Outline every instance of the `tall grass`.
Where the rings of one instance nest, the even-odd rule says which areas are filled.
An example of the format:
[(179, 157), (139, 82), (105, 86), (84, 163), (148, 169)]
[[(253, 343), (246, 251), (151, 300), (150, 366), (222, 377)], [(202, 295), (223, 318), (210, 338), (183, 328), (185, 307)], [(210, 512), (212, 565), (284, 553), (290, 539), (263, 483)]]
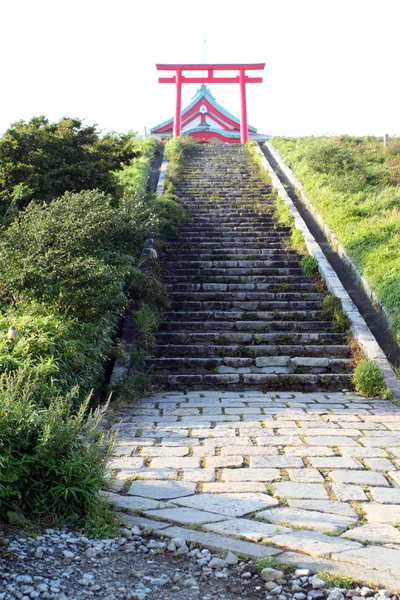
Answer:
[(342, 136), (334, 138), (275, 138), (271, 140), (286, 161), (304, 185), (307, 195), (328, 226), (334, 231), (337, 237), (390, 314), (399, 342), (400, 338), (400, 139), (391, 140), (385, 149), (380, 138)]

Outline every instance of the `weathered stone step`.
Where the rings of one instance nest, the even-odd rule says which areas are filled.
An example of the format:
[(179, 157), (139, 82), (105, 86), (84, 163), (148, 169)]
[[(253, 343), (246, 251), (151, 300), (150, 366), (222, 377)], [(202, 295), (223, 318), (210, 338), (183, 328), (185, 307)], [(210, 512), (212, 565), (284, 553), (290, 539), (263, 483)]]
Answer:
[(227, 284), (232, 283), (267, 283), (271, 284), (275, 283), (280, 284), (285, 284), (292, 283), (295, 285), (298, 283), (309, 283), (309, 276), (296, 276), (292, 275), (290, 278), (285, 275), (281, 276), (277, 275), (271, 276), (257, 275), (241, 276), (237, 277), (225, 275), (215, 276), (204, 276), (198, 275), (191, 277), (187, 275), (177, 275), (174, 273), (172, 274), (164, 275), (163, 280), (166, 283), (176, 283), (192, 282), (205, 283), (223, 283)]
[(292, 358), (288, 356), (268, 356), (264, 357), (247, 358), (233, 357), (214, 357), (210, 358), (200, 357), (170, 357), (150, 358), (145, 361), (148, 369), (160, 371), (165, 374), (184, 373), (190, 369), (190, 373), (205, 374), (216, 370), (219, 374), (236, 373), (243, 374), (256, 373), (347, 373), (350, 368), (350, 360), (341, 358), (297, 357)]
[(315, 333), (299, 333), (295, 332), (285, 333), (277, 332), (269, 333), (259, 332), (261, 333), (220, 331), (214, 331), (194, 332), (190, 331), (168, 332), (160, 331), (156, 333), (156, 338), (159, 343), (166, 344), (182, 345), (186, 343), (191, 344), (202, 342), (214, 343), (221, 345), (232, 343), (237, 344), (264, 344), (285, 345), (292, 344), (296, 345), (309, 343), (315, 345), (326, 344), (341, 344), (345, 343), (345, 336), (340, 333), (317, 332)]
[(257, 261), (257, 262), (266, 260), (283, 261), (293, 261), (294, 258), (298, 265), (298, 257), (293, 253), (290, 254), (283, 251), (277, 251), (276, 249), (270, 252), (266, 250), (263, 252), (256, 250), (251, 251), (246, 254), (239, 251), (236, 253), (228, 253), (220, 252), (219, 254), (210, 252), (205, 250), (202, 251), (198, 250), (191, 253), (178, 253), (168, 252), (167, 256), (168, 262), (175, 261), (213, 261), (223, 261), (227, 262), (234, 261)]
[(298, 321), (320, 321), (324, 320), (324, 313), (321, 311), (297, 311), (293, 312), (283, 311), (282, 312), (276, 311), (256, 311), (250, 312), (237, 311), (193, 311), (165, 312), (163, 315), (165, 320), (170, 321), (210, 321), (214, 320), (231, 321), (249, 320), (254, 321), (262, 320), (260, 321), (278, 320), (287, 321), (291, 319)]
[(206, 269), (215, 268), (235, 268), (250, 269), (267, 267), (272, 268), (294, 268), (298, 267), (298, 261), (290, 260), (274, 261), (276, 260), (256, 260), (252, 261), (246, 260), (228, 260), (224, 261), (220, 260), (204, 261), (200, 260), (186, 261), (181, 260), (173, 261), (168, 260), (168, 261), (163, 262), (164, 267), (171, 270), (178, 264), (181, 269), (186, 269), (197, 268), (201, 269), (208, 268)]
[[(288, 288), (288, 283), (239, 283), (174, 283), (168, 285), (168, 289), (176, 292), (211, 291), (267, 291), (273, 293), (284, 293)], [(303, 283), (294, 283), (290, 285), (291, 292), (313, 292), (315, 288), (313, 284), (309, 282)]]
[(220, 300), (225, 302), (230, 300), (235, 301), (257, 300), (300, 301), (306, 300), (315, 301), (322, 299), (322, 295), (318, 293), (306, 293), (306, 294), (294, 292), (281, 292), (251, 291), (220, 292), (213, 290), (212, 291), (190, 292), (192, 291), (183, 292), (171, 291), (170, 296), (173, 301), (184, 300), (191, 301)]
[(188, 374), (160, 375), (160, 381), (164, 383), (166, 377), (170, 386), (184, 385), (196, 389), (210, 388), (229, 385), (230, 389), (234, 389), (234, 385), (241, 386), (246, 386), (250, 385), (263, 386), (267, 389), (307, 391), (335, 390), (348, 387), (349, 381), (348, 375), (334, 374), (321, 374), (317, 375), (309, 374), (257, 374), (252, 374)]
[(320, 331), (318, 332), (330, 331), (332, 327), (332, 321), (266, 321), (260, 320), (252, 321), (248, 320), (240, 321), (241, 320), (234, 321), (230, 320), (226, 321), (215, 319), (208, 321), (209, 320), (201, 321), (164, 321), (160, 323), (159, 331), (172, 331), (176, 332), (183, 331), (195, 331), (208, 330), (219, 331), (260, 332), (291, 331), (303, 332)]
[(322, 302), (312, 301), (286, 302), (280, 301), (230, 301), (232, 302), (210, 300), (201, 302), (177, 301), (171, 303), (171, 310), (177, 311), (186, 310), (196, 311), (205, 310), (217, 310), (228, 311), (234, 309), (249, 311), (267, 311), (284, 310), (288, 311), (303, 310), (320, 310), (322, 306)]
[[(182, 243), (191, 243), (195, 244), (206, 242), (212, 242), (216, 241), (221, 243), (223, 242), (227, 243), (238, 242), (241, 244), (245, 245), (246, 243), (261, 244), (268, 246), (270, 242), (280, 242), (281, 244), (285, 236), (288, 237), (289, 231), (280, 233), (277, 231), (271, 231), (269, 232), (265, 232), (261, 235), (230, 235), (211, 236), (205, 235), (194, 235), (193, 237), (183, 236), (179, 238)], [(170, 239), (172, 243), (174, 238)]]
[(349, 357), (349, 350), (347, 344), (328, 344), (323, 346), (312, 344), (308, 345), (296, 344), (262, 345), (264, 344), (247, 346), (235, 344), (217, 344), (213, 345), (203, 344), (177, 344), (173, 346), (165, 344), (157, 344), (154, 348), (154, 356), (161, 356), (180, 357), (184, 356), (199, 357), (212, 357), (216, 356), (223, 357), (227, 356), (232, 357), (259, 357), (284, 355), (291, 357)]
[(281, 259), (287, 257), (293, 259), (293, 257), (298, 258), (298, 254), (292, 250), (281, 248), (241, 248), (237, 247), (229, 248), (223, 248), (219, 247), (215, 248), (195, 248), (187, 246), (183, 248), (179, 247), (175, 247), (173, 251), (170, 248), (167, 255), (168, 257), (177, 255), (181, 258), (186, 260), (193, 257), (201, 257), (202, 261), (206, 256), (206, 260), (210, 258), (212, 260), (216, 258), (221, 261), (221, 256), (229, 260), (233, 259), (238, 260), (246, 260), (256, 258), (272, 257)]

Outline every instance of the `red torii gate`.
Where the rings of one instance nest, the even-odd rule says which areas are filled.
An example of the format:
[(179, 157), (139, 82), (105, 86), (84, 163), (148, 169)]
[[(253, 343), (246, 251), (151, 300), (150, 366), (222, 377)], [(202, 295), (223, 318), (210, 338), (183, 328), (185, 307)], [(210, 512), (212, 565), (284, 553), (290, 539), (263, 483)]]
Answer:
[[(246, 143), (248, 139), (247, 110), (246, 105), (246, 83), (262, 83), (262, 77), (250, 77), (246, 74), (246, 70), (263, 70), (266, 63), (258, 63), (256, 64), (156, 64), (157, 70), (166, 71), (176, 71), (175, 75), (171, 77), (159, 77), (159, 83), (176, 83), (176, 106), (174, 124), (174, 137), (178, 137), (181, 132), (181, 88), (183, 83), (240, 83), (241, 105), (241, 143)], [(238, 76), (228, 77), (215, 77), (213, 72), (217, 70), (222, 71), (239, 71)], [(184, 77), (183, 71), (204, 71), (207, 70), (207, 77)]]

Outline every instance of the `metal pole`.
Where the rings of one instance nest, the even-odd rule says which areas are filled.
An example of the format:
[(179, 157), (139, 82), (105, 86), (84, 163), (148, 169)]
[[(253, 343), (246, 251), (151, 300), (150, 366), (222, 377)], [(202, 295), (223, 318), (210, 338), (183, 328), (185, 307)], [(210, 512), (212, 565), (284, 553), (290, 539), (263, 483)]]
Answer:
[(244, 69), (240, 69), (239, 80), (240, 84), (241, 104), (241, 143), (243, 144), (247, 142), (248, 140), (247, 111), (246, 106), (246, 98), (245, 77), (245, 73)]
[(181, 133), (181, 98), (182, 78), (182, 74), (181, 69), (177, 69), (176, 76), (176, 107), (174, 125), (174, 137), (179, 137)]

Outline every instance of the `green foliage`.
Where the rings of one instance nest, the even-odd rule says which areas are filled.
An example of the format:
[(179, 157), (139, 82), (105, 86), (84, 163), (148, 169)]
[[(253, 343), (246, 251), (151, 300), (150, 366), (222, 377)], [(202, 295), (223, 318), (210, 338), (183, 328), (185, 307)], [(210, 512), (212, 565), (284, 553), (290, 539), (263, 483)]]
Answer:
[(106, 192), (115, 192), (116, 180), (113, 171), (120, 169), (140, 153), (133, 133), (121, 134), (111, 133), (101, 137), (95, 126), (84, 126), (81, 119), (62, 118), (58, 123), (51, 123), (43, 116), (32, 118), (29, 122), (20, 121), (12, 125), (5, 133), (0, 141), (0, 212), (5, 214), (24, 207), (33, 199), (40, 201), (50, 201), (67, 191), (74, 192), (96, 188)]
[(83, 522), (83, 526), (82, 530), (84, 535), (90, 538), (107, 538), (116, 537), (122, 525), (121, 519), (112, 511), (110, 506), (106, 501), (96, 497), (96, 498), (89, 500), (87, 514)]
[(84, 320), (93, 320), (110, 313), (120, 314), (126, 305), (124, 286), (126, 278), (132, 270), (134, 258), (138, 253), (152, 220), (149, 208), (141, 201), (135, 203), (135, 211), (112, 208), (112, 197), (97, 191), (89, 191), (76, 194), (68, 193), (44, 207), (31, 203), (18, 220), (14, 221), (0, 239), (0, 295), (3, 302), (17, 303), (33, 299), (38, 302), (45, 302), (55, 306), (63, 313), (77, 316)]
[(275, 199), (275, 216), (278, 224), (284, 226), (291, 227), (289, 228), (294, 228), (294, 219), (292, 214), (289, 208), (285, 203), (282, 198), (281, 199), (278, 195)]
[(255, 564), (258, 569), (271, 568), (285, 572), (283, 573), (293, 570), (292, 566), (284, 564), (278, 560), (271, 557), (265, 557), (267, 558), (257, 560)]
[(300, 229), (294, 228), (293, 229), (291, 235), (291, 245), (293, 249), (297, 250), (300, 254), (306, 253), (307, 249), (305, 241), (303, 234)]
[(318, 274), (318, 261), (312, 255), (306, 254), (302, 259), (300, 264), (302, 269), (305, 274), (312, 277)]
[(83, 402), (77, 412), (72, 414), (76, 389), (63, 396), (54, 396), (48, 407), (41, 407), (36, 404), (37, 382), (25, 369), (9, 375), (0, 376), (0, 520), (12, 517), (13, 513), (26, 515), (30, 518), (69, 519), (78, 515), (87, 515), (95, 496), (106, 480), (106, 466), (115, 440), (99, 430), (99, 423), (107, 408), (97, 410), (85, 417), (88, 408), (89, 398)]
[(157, 330), (157, 315), (146, 303), (142, 303), (139, 309), (135, 313), (136, 333), (138, 346), (141, 348), (151, 348), (155, 340), (155, 334)]
[(325, 581), (328, 587), (337, 587), (345, 589), (349, 589), (354, 588), (357, 586), (358, 581), (352, 577), (343, 575), (336, 573), (330, 573), (326, 571), (317, 572), (317, 576)]
[(249, 140), (245, 145), (247, 151), (250, 157), (251, 161), (255, 166), (257, 168), (258, 174), (261, 178), (266, 184), (271, 185), (272, 183), (271, 178), (269, 174), (263, 166), (259, 152), (256, 150), (257, 146), (256, 142), (253, 140)]
[(307, 153), (306, 158), (309, 168), (314, 171), (329, 176), (329, 181), (337, 191), (350, 192), (356, 192), (362, 189), (365, 185), (367, 181), (367, 174), (362, 164), (357, 159), (355, 154), (350, 147), (337, 138), (325, 139), (320, 145), (310, 149)]
[(333, 331), (338, 333), (340, 332), (344, 333), (349, 331), (350, 327), (350, 321), (346, 313), (343, 311), (341, 302), (338, 297), (331, 294), (328, 294), (324, 296), (322, 303), (322, 310), (325, 317), (329, 319), (333, 319)]
[[(99, 388), (104, 375), (103, 369), (112, 345), (112, 337), (115, 326), (114, 320), (105, 317), (92, 323), (81, 322), (75, 317), (67, 317), (50, 310), (48, 306), (33, 302), (19, 303), (17, 307), (7, 307), (0, 315), (0, 372), (10, 372), (27, 367), (36, 381), (35, 389), (37, 403), (48, 404), (55, 393), (66, 393), (72, 386), (79, 386), (80, 390), (79, 398), (86, 396), (92, 388)], [(6, 332), (12, 323), (21, 332), (19, 337), (11, 342), (7, 339)]]
[(353, 373), (352, 380), (355, 387), (358, 392), (366, 396), (372, 397), (377, 396), (385, 396), (386, 390), (383, 373), (379, 366), (370, 359), (364, 357), (355, 368)]
[(388, 311), (399, 336), (400, 326), (400, 139), (391, 139), (385, 149), (382, 143), (382, 138), (341, 136), (336, 138), (276, 138), (272, 140), (276, 147), (304, 185), (307, 195), (328, 226), (334, 231), (338, 239)]

